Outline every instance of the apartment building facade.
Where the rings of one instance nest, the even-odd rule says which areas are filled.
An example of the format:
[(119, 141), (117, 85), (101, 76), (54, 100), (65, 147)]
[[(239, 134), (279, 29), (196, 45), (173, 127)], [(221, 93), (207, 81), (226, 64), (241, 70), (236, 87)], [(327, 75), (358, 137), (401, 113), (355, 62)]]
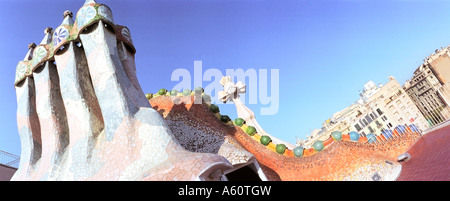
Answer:
[(392, 130), (398, 125), (408, 125), (415, 124), (418, 128), (423, 130), (428, 128), (426, 120), (412, 99), (394, 77), (388, 76), (389, 81), (384, 85), (381, 84), (377, 85), (372, 81), (366, 83), (360, 95), (360, 99), (350, 106), (336, 113), (329, 119), (324, 122), (320, 130), (316, 130), (305, 140), (298, 140), (297, 144), (307, 147), (311, 146), (314, 141), (327, 139), (333, 131), (339, 131), (343, 133), (348, 133), (352, 131), (358, 132), (361, 136), (365, 136), (371, 133), (379, 136), (384, 130)]
[[(413, 77), (404, 84), (403, 88), (415, 103), (428, 122), (428, 127), (430, 127), (440, 123), (450, 118), (450, 110), (449, 106), (450, 94), (448, 88), (449, 85), (445, 83), (445, 79), (443, 75), (446, 75), (445, 71), (439, 70), (442, 69), (447, 60), (442, 58), (438, 60), (443, 55), (432, 55), (433, 61), (431, 58), (427, 58), (424, 63), (419, 66), (415, 71)], [(450, 68), (450, 57), (448, 63), (447, 69)], [(448, 51), (446, 51), (445, 55), (447, 55)], [(440, 68), (433, 67), (433, 65)], [(440, 74), (436, 71), (442, 72)]]
[(384, 130), (393, 129), (398, 125), (408, 125), (415, 124), (418, 128), (423, 130), (427, 128), (427, 122), (413, 100), (408, 95), (399, 83), (393, 76), (388, 76), (389, 81), (384, 85), (377, 86), (370, 90), (374, 90), (375, 92), (369, 96), (362, 96), (362, 99), (368, 110), (365, 114), (360, 117), (358, 122), (354, 125), (354, 129), (358, 132), (363, 135), (370, 133), (378, 135)]

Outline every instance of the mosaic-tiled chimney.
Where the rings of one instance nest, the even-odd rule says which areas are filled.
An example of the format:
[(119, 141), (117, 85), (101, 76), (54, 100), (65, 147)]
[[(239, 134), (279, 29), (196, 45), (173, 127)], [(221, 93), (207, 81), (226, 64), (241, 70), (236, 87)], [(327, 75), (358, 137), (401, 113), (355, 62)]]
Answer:
[(137, 79), (134, 57), (136, 50), (132, 41), (130, 31), (127, 27), (116, 24), (110, 8), (93, 0), (87, 0), (75, 16), (68, 10), (63, 13), (63, 21), (57, 28), (45, 28), (45, 36), (39, 45), (30, 44), (28, 54), (17, 66), (15, 81), (18, 107), (17, 112), (18, 128), (22, 146), (20, 166), (11, 180), (219, 180), (223, 171), (233, 167), (225, 158), (216, 154), (204, 153), (195, 153), (185, 150), (175, 139), (161, 116), (151, 106), (145, 96)]

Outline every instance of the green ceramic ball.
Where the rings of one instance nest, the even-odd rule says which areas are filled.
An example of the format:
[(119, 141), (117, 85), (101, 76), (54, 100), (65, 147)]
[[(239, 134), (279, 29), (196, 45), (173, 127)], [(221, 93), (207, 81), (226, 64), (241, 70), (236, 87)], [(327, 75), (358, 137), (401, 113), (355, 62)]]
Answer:
[(206, 94), (205, 93), (202, 97), (204, 102), (207, 103), (211, 103), (211, 96)]
[(342, 140), (342, 133), (339, 131), (335, 131), (331, 133), (332, 138), (336, 141), (338, 141)]
[(266, 146), (271, 142), (271, 138), (268, 136), (262, 136), (260, 139), (260, 143)]
[(304, 148), (300, 146), (301, 147), (297, 147), (293, 149), (294, 156), (297, 157), (303, 157)]
[(185, 89), (184, 91), (183, 89), (183, 93), (182, 91), (183, 96), (190, 96), (191, 94), (191, 90), (189, 89)]
[(253, 136), (256, 132), (256, 128), (252, 126), (248, 126), (246, 130), (246, 133), (250, 135), (251, 136)]
[(194, 90), (195, 94), (200, 94), (204, 93), (204, 89), (201, 87), (196, 87)]
[(319, 151), (323, 150), (324, 146), (324, 145), (323, 141), (317, 141), (315, 142), (314, 142), (313, 146), (314, 150)]
[(148, 93), (144, 96), (149, 100), (153, 97), (153, 94), (152, 93)]
[(178, 95), (178, 91), (174, 89), (174, 91), (173, 89), (170, 93), (171, 96), (177, 96)]
[(222, 115), (220, 119), (223, 123), (226, 123), (232, 120), (230, 118), (228, 115)]
[(210, 109), (211, 112), (216, 113), (220, 112), (220, 110), (218, 106), (213, 104), (212, 104), (209, 109)]
[(236, 120), (234, 121), (237, 126), (241, 126), (245, 123), (244, 119), (240, 118), (236, 118), (238, 119), (234, 119)]
[(280, 154), (284, 154), (284, 153), (286, 149), (286, 145), (282, 144), (277, 144), (276, 147), (276, 152)]
[(167, 92), (167, 90), (165, 89), (160, 89), (158, 92), (159, 95), (165, 95)]

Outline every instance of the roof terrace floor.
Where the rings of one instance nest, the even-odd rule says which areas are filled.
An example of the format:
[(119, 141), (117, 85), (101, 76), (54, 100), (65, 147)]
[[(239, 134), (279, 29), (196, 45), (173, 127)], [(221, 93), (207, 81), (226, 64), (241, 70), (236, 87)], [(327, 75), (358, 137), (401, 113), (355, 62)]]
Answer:
[(429, 133), (423, 136), (407, 151), (411, 156), (410, 160), (402, 163), (402, 172), (396, 181), (450, 181), (450, 125), (444, 127)]

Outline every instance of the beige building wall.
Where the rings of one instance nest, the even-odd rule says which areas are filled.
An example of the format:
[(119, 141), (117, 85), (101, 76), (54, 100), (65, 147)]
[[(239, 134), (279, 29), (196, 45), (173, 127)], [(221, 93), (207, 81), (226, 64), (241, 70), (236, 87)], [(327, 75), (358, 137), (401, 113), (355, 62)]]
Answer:
[(437, 93), (448, 108), (449, 104), (450, 106), (450, 47), (445, 47), (447, 48), (441, 48), (440, 50), (436, 50), (434, 54), (430, 55), (427, 59), (425, 63), (428, 64), (428, 65), (433, 73), (439, 81), (442, 86), (437, 87)]
[(433, 70), (435, 74), (441, 82), (443, 84), (450, 83), (450, 56), (449, 47), (445, 47), (447, 48), (441, 48), (440, 50), (436, 50), (434, 54), (430, 55), (427, 59), (425, 63), (429, 63), (431, 65), (431, 69)]

